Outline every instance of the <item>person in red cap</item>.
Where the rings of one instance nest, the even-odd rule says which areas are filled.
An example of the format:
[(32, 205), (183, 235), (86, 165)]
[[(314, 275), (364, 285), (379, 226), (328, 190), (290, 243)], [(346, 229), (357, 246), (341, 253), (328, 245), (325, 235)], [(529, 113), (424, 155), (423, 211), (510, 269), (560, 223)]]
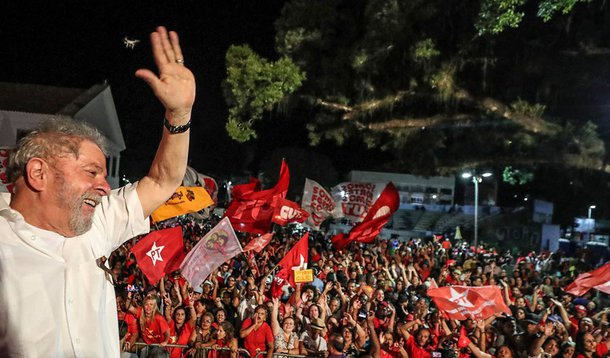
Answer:
[(580, 325), (581, 320), (587, 316), (587, 310), (585, 306), (581, 305), (576, 305), (574, 308), (575, 315), (569, 317), (568, 330), (573, 339), (575, 339), (579, 331)]

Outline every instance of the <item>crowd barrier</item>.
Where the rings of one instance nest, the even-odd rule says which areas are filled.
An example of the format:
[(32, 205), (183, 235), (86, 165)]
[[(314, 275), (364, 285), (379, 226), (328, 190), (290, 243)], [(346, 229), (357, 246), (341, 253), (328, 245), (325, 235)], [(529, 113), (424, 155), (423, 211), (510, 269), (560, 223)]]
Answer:
[[(185, 353), (192, 348), (187, 345), (168, 344), (162, 347), (158, 344), (153, 344), (149, 345), (145, 343), (141, 342), (136, 342), (135, 345), (137, 349), (139, 357), (145, 356), (148, 352), (141, 353), (151, 347), (158, 347), (171, 349), (172, 348), (177, 348), (181, 349), (181, 353), (180, 357), (186, 357)], [(196, 358), (207, 358), (209, 352), (214, 351), (230, 351), (232, 348), (224, 347), (215, 349), (210, 347), (208, 348), (196, 348), (193, 357)], [(238, 348), (238, 358), (251, 358), (249, 352), (243, 348)], [(280, 356), (289, 358), (294, 357), (305, 357), (303, 356), (294, 356), (283, 354)], [(262, 352), (265, 354), (267, 352)], [(257, 358), (259, 355), (257, 353)]]
[[(308, 356), (302, 355), (294, 355), (283, 353), (274, 353), (273, 355), (274, 357), (283, 358), (304, 358)], [(259, 351), (254, 358), (263, 358), (267, 355), (267, 351)]]

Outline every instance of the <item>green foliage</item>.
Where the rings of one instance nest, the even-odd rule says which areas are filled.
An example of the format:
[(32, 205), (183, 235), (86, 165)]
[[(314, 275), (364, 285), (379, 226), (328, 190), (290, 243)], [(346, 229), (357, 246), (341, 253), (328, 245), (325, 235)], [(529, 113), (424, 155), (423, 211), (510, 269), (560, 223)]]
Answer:
[(540, 2), (537, 15), (542, 18), (545, 22), (549, 21), (556, 12), (561, 11), (562, 14), (568, 14), (578, 2), (591, 2), (591, 0), (546, 0)]
[(251, 127), (251, 123), (246, 123), (246, 125), (242, 122), (236, 119), (235, 118), (239, 115), (233, 115), (234, 112), (236, 112), (235, 108), (230, 108), (230, 115), (226, 127), (227, 132), (231, 138), (241, 143), (248, 141), (252, 138), (256, 138), (256, 133)]
[(252, 127), (254, 123), (262, 118), (264, 111), (269, 111), (287, 96), (299, 87), (305, 78), (305, 74), (287, 57), (283, 57), (276, 62), (270, 62), (254, 53), (247, 45), (242, 46), (231, 46), (227, 52), (226, 58), (227, 66), (227, 75), (226, 84), (229, 90), (225, 92), (225, 97), (229, 106), (229, 116), (226, 128), (230, 136), (238, 142), (244, 142), (256, 137), (256, 134)]
[(479, 14), (475, 26), (478, 31), (479, 35), (490, 34), (498, 34), (508, 27), (515, 28), (519, 25), (524, 15), (523, 11), (519, 11), (520, 7), (525, 4), (526, 0), (482, 0)]
[[(481, 6), (475, 26), (480, 35), (498, 34), (508, 28), (515, 28), (519, 26), (525, 14), (522, 9), (528, 0), (482, 0)], [(593, 0), (539, 0), (537, 15), (545, 22), (549, 22), (558, 11), (564, 14), (569, 14), (577, 3), (587, 3)]]
[(502, 176), (504, 182), (513, 185), (523, 185), (528, 183), (532, 181), (534, 177), (534, 173), (532, 171), (524, 169), (520, 170), (521, 169), (513, 169), (510, 165), (504, 168)]
[(275, 42), (278, 53), (285, 55), (293, 55), (302, 53), (312, 46), (318, 46), (327, 47), (326, 41), (332, 36), (335, 14), (329, 3), (305, 0), (288, 1), (282, 9), (282, 13), (275, 23), (276, 31)]
[(518, 114), (533, 118), (537, 118), (538, 119), (542, 117), (547, 106), (540, 104), (530, 104), (526, 101), (520, 99), (510, 104), (511, 108)]
[(444, 63), (438, 72), (433, 75), (430, 81), (430, 85), (432, 88), (437, 90), (437, 97), (442, 103), (446, 103), (452, 98), (455, 91), (455, 74), (457, 69), (455, 65), (451, 63)]
[(424, 40), (416, 43), (414, 51), (414, 58), (416, 62), (425, 62), (430, 60), (440, 55), (440, 51), (436, 47), (434, 42), (432, 38), (427, 38)]

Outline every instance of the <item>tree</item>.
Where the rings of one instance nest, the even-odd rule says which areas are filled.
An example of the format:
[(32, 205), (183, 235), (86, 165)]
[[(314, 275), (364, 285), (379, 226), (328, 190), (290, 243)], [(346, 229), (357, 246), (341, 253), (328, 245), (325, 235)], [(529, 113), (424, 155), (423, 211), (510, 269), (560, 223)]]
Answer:
[[(274, 101), (268, 102), (246, 99), (246, 103), (230, 107), (234, 118), (240, 116), (242, 123), (262, 118), (261, 108), (268, 111), (271, 103), (293, 99), (295, 108), (311, 110), (311, 120), (306, 124), (311, 145), (332, 141), (340, 145), (355, 137), (369, 148), (379, 148), (388, 152), (391, 161), (385, 166), (420, 174), (447, 174), (463, 168), (501, 163), (516, 166), (535, 166), (541, 163), (605, 170), (605, 146), (590, 118), (574, 119), (562, 117), (561, 106), (567, 100), (578, 99), (584, 87), (590, 89), (599, 74), (607, 73), (605, 61), (589, 56), (591, 52), (599, 53), (603, 37), (590, 26), (578, 21), (581, 16), (607, 16), (607, 8), (588, 8), (579, 0), (485, 0), (477, 1), (417, 0), (294, 0), (286, 3), (276, 24), (276, 50), (285, 62), (283, 76), (296, 79), (303, 70), (308, 78), (286, 91), (274, 93)], [(257, 93), (257, 83), (243, 81), (232, 83), (233, 93)], [(237, 69), (230, 64), (228, 70), (230, 74)], [(569, 15), (552, 17), (558, 12)]]
[(261, 119), (264, 111), (269, 111), (276, 105), (288, 94), (292, 93), (303, 81), (304, 75), (292, 61), (284, 57), (275, 62), (270, 62), (257, 55), (246, 45), (240, 46), (231, 46), (227, 52), (226, 58), (227, 64), (227, 78), (225, 82), (225, 97), (230, 107), (228, 121), (226, 128), (230, 136), (239, 142), (245, 142), (257, 136), (252, 127), (255, 122)]

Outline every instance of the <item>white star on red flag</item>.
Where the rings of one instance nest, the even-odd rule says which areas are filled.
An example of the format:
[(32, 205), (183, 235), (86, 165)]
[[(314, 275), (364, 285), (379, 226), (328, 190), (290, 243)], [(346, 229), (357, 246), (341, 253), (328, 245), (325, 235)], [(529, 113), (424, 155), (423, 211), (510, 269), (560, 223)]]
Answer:
[(151, 248), (146, 254), (148, 256), (152, 259), (153, 266), (155, 266), (157, 261), (163, 261), (163, 256), (162, 258), (161, 251), (166, 247), (164, 246), (156, 246), (156, 242), (153, 242), (153, 246)]

